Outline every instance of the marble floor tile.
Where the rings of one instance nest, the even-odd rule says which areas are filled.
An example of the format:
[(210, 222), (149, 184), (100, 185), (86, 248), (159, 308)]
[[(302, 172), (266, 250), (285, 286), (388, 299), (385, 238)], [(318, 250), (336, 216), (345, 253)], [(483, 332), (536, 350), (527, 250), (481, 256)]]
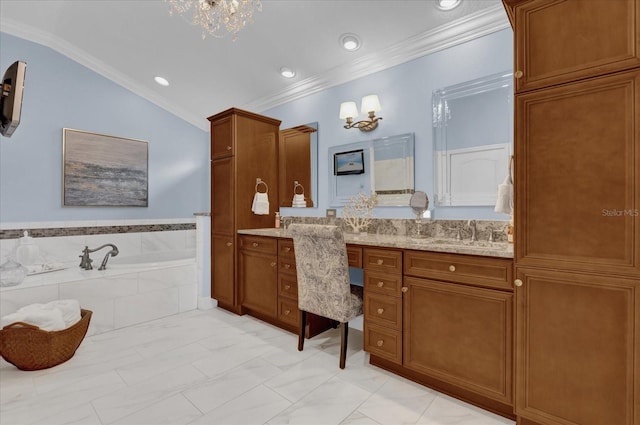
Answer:
[(362, 333), (350, 328), (347, 364), (344, 370), (339, 369), (339, 329), (331, 330), (306, 341), (303, 352), (297, 352), (297, 336), (248, 316), (238, 316), (220, 309), (192, 311), (92, 336), (87, 336), (72, 359), (54, 368), (30, 372), (21, 371), (0, 359), (0, 425), (6, 425), (170, 425), (197, 424), (220, 425), (334, 424), (347, 425), (395, 425), (405, 423), (418, 425), (514, 425), (511, 421), (431, 390), (369, 364), (369, 355), (362, 351)]

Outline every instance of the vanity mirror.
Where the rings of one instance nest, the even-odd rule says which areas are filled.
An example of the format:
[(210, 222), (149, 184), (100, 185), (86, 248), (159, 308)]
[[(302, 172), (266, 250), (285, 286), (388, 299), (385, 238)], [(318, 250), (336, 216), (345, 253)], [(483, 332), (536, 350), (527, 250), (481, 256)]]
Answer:
[(484, 206), (495, 205), (498, 185), (502, 182), (507, 174), (513, 143), (513, 100), (512, 73), (505, 72), (447, 87), (434, 91), (432, 97), (433, 119), (435, 186), (435, 204), (439, 206)]
[[(337, 146), (329, 148), (329, 153), (328, 161), (330, 165), (329, 174), (330, 206), (342, 206), (348, 201), (350, 197), (360, 192), (367, 194), (374, 192), (378, 195), (378, 206), (407, 206), (414, 189), (414, 133), (408, 133), (399, 135)], [(343, 161), (353, 157), (354, 160)]]
[(280, 131), (279, 150), (279, 207), (285, 207), (308, 208), (317, 206), (317, 160), (318, 138), (318, 123), (314, 122)]

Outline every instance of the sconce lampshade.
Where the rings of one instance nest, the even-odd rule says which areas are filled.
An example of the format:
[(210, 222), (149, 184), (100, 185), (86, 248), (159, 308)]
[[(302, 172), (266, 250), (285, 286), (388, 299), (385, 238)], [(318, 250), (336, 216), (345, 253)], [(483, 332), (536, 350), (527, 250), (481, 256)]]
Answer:
[(358, 116), (358, 112), (357, 107), (355, 102), (349, 101), (351, 102), (345, 102), (341, 103), (340, 108), (340, 112), (339, 119), (353, 118)]
[(381, 110), (381, 106), (377, 95), (367, 95), (362, 98), (361, 109), (362, 113), (377, 112)]

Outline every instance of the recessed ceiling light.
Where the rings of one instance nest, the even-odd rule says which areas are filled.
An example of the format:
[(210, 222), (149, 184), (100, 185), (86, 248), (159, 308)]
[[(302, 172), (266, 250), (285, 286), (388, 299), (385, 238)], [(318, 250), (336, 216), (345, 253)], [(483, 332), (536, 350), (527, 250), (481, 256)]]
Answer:
[(154, 81), (158, 84), (162, 86), (169, 86), (169, 84), (168, 80), (164, 78), (159, 76), (155, 76), (154, 79)]
[(462, 0), (435, 0), (436, 6), (438, 8), (444, 11), (448, 11), (458, 7)]
[(361, 41), (357, 35), (351, 33), (347, 33), (340, 36), (340, 44), (345, 50), (350, 51), (354, 51), (359, 49), (361, 45)]
[(280, 74), (284, 77), (287, 78), (291, 78), (295, 77), (296, 73), (291, 69), (286, 67), (282, 67), (280, 70)]

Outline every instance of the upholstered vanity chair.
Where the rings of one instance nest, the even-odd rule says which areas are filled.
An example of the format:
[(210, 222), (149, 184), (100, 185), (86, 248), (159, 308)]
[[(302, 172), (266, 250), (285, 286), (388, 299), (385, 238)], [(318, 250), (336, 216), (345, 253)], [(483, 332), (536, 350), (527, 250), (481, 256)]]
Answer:
[(290, 224), (289, 229), (293, 238), (296, 262), (298, 289), (298, 306), (301, 314), (298, 348), (299, 352), (303, 350), (307, 311), (329, 319), (341, 323), (341, 335), (340, 368), (344, 369), (345, 365), (348, 339), (348, 322), (355, 317), (362, 314), (362, 298), (351, 293), (348, 262), (346, 248), (342, 232), (338, 226), (295, 224)]

